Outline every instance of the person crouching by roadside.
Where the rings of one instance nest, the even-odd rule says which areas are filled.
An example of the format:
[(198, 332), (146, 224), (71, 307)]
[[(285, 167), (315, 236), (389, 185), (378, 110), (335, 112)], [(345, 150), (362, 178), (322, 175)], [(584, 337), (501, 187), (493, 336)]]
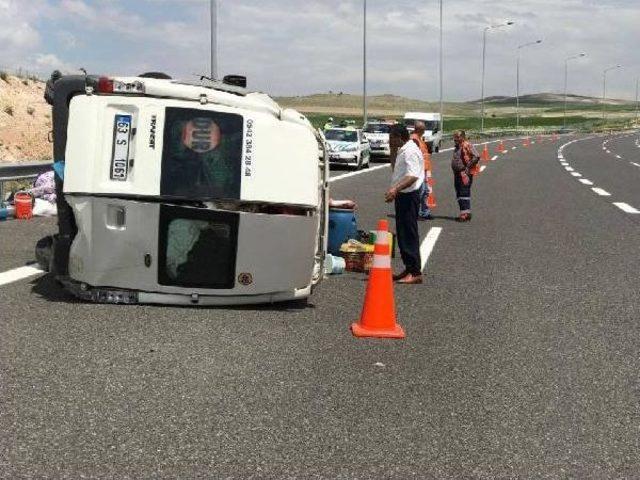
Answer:
[(411, 135), (411, 139), (417, 144), (424, 158), (424, 167), (425, 177), (420, 189), (420, 206), (418, 216), (419, 220), (430, 220), (433, 218), (430, 210), (427, 204), (430, 188), (427, 182), (428, 180), (427, 176), (431, 169), (431, 156), (427, 145), (423, 137), (426, 127), (425, 123), (421, 121), (416, 121), (414, 127), (414, 131)]
[(403, 272), (393, 276), (394, 280), (403, 284), (422, 284), (422, 271), (419, 247), (418, 218), (421, 186), (424, 182), (424, 159), (422, 153), (414, 141), (410, 140), (410, 134), (405, 126), (399, 124), (391, 126), (390, 133), (390, 146), (392, 150), (397, 150), (397, 155), (392, 163), (393, 167), (392, 181), (391, 186), (385, 195), (385, 201), (389, 203), (393, 201), (395, 205), (395, 220), (398, 245), (405, 268)]
[(451, 165), (454, 176), (454, 183), (457, 199), (459, 205), (460, 213), (456, 220), (462, 222), (466, 222), (471, 220), (471, 187), (473, 182), (474, 170), (480, 158), (476, 149), (466, 138), (466, 134), (463, 130), (459, 130), (454, 133), (453, 137), (455, 145)]

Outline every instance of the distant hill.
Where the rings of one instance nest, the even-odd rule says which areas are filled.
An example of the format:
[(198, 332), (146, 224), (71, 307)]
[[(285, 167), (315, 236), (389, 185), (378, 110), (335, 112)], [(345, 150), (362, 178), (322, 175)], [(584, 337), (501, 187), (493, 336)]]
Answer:
[[(564, 95), (555, 93), (539, 93), (537, 94), (529, 94), (520, 96), (520, 105), (556, 106), (564, 103)], [(576, 95), (572, 94), (567, 94), (567, 103), (573, 105), (583, 105), (587, 106), (592, 105), (602, 105), (602, 99), (600, 98)], [(485, 105), (488, 104), (498, 106), (503, 105), (508, 106), (515, 105), (516, 101), (516, 96), (492, 96), (485, 98)], [(617, 99), (607, 99), (606, 102), (609, 105), (617, 105), (624, 106), (633, 105), (635, 102)], [(469, 104), (481, 104), (481, 99), (465, 102)]]
[[(328, 93), (304, 96), (284, 97), (275, 98), (277, 102), (284, 107), (293, 108), (305, 113), (318, 113), (340, 115), (356, 115), (362, 112), (362, 95)], [(371, 115), (399, 116), (408, 111), (439, 111), (439, 103), (420, 100), (389, 94), (368, 97), (368, 110)], [(539, 93), (520, 96), (520, 105), (530, 113), (535, 113), (540, 109), (557, 109), (562, 107), (564, 103), (564, 95), (555, 93)], [(444, 102), (445, 115), (454, 116), (466, 116), (477, 115), (482, 101), (478, 99), (464, 102)], [(485, 98), (485, 107), (489, 108), (493, 113), (499, 115), (515, 108), (516, 100), (514, 96), (493, 96)], [(582, 111), (597, 107), (603, 104), (601, 98), (590, 97), (570, 94), (566, 96), (569, 108)], [(616, 99), (607, 99), (607, 104), (612, 106), (627, 107), (634, 106), (634, 102)]]

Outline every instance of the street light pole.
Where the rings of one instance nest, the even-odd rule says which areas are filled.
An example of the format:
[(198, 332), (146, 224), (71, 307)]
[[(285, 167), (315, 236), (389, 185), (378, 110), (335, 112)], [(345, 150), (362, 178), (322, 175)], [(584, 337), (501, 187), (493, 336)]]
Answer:
[(211, 0), (210, 3), (211, 34), (211, 46), (210, 53), (211, 57), (210, 59), (211, 63), (210, 65), (211, 69), (210, 76), (212, 80), (216, 80), (218, 75), (217, 54), (217, 0)]
[(638, 126), (639, 108), (640, 104), (639, 103), (639, 88), (640, 76), (636, 81), (636, 117), (635, 122), (637, 127)]
[(619, 64), (615, 66), (613, 66), (608, 68), (603, 71), (603, 85), (602, 114), (603, 124), (606, 120), (606, 76), (609, 71), (620, 68), (623, 66)]
[(568, 74), (568, 61), (586, 56), (585, 52), (580, 54), (569, 57), (565, 59), (564, 85), (564, 100), (563, 123), (563, 129), (567, 128), (566, 127), (566, 122), (567, 100)]
[(485, 101), (484, 100), (485, 78), (486, 49), (486, 36), (488, 31), (512, 25), (515, 23), (513, 21), (509, 21), (504, 23), (495, 25), (488, 26), (483, 29), (483, 39), (482, 62), (481, 89), (481, 132), (484, 132)]
[(363, 128), (367, 121), (367, 48), (366, 44), (367, 40), (367, 0), (364, 0), (363, 23)]
[(443, 0), (440, 0), (439, 6), (440, 8), (440, 41), (439, 64), (439, 77), (440, 107), (440, 131), (443, 132), (444, 130), (443, 98)]
[(540, 39), (535, 41), (526, 43), (518, 46), (517, 49), (517, 66), (516, 97), (516, 132), (519, 128), (519, 100), (520, 70), (520, 50), (525, 47), (532, 46), (542, 43), (542, 39)]

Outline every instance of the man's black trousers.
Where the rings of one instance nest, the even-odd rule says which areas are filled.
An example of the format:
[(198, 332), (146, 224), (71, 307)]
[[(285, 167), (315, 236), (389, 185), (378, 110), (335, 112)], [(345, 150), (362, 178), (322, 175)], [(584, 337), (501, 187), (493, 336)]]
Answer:
[(421, 274), (421, 263), (419, 247), (418, 216), (420, 205), (420, 189), (407, 193), (400, 193), (396, 196), (395, 203), (395, 216), (397, 236), (397, 240), (402, 259), (406, 269), (409, 273), (417, 275)]

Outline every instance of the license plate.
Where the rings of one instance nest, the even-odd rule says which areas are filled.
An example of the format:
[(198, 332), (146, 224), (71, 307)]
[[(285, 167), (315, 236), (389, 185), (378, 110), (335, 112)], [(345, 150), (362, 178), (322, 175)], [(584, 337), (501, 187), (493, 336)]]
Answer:
[(131, 115), (116, 115), (114, 121), (114, 142), (113, 153), (111, 163), (111, 172), (110, 176), (111, 180), (126, 181), (128, 173), (129, 153), (129, 147), (131, 135)]

